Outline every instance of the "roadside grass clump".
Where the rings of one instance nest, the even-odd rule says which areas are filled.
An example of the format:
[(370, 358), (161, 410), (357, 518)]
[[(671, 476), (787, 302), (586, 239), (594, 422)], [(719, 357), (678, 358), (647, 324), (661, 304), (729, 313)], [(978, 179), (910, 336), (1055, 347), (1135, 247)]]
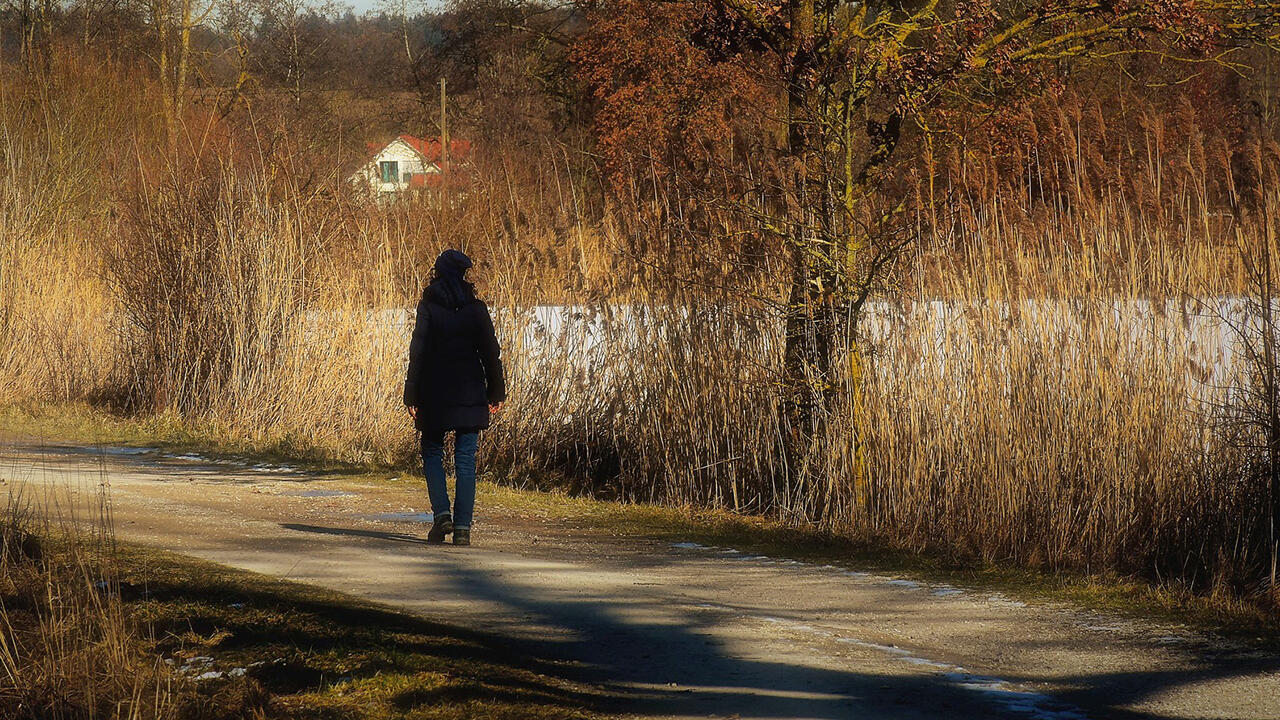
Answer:
[(185, 691), (181, 678), (175, 677), (150, 650), (119, 599), (118, 579), (109, 563), (103, 563), (106, 538), (96, 532), (87, 535), (69, 526), (56, 526), (39, 508), (20, 495), (10, 493), (0, 518), (0, 536), (4, 537), (0, 555), (0, 716), (16, 720), (79, 719), (144, 720), (181, 717)]

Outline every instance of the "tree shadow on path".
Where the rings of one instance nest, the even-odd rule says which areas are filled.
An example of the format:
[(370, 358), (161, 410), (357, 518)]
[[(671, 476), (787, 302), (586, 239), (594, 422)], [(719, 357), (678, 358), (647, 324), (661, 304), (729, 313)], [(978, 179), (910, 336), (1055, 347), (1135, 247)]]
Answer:
[[(1088, 717), (1155, 718), (1160, 716), (1120, 707), (1186, 683), (1279, 670), (1277, 659), (1212, 663), (1185, 670), (1086, 675), (1070, 679), (1076, 690), (1051, 698), (1010, 688), (982, 688), (955, 673), (925, 672), (890, 657), (871, 659), (840, 655), (840, 647), (823, 647), (824, 639), (760, 630), (760, 618), (736, 616), (730, 608), (697, 608), (672, 599), (671, 594), (634, 592), (609, 595), (574, 589), (570, 580), (556, 582), (556, 561), (544, 562), (545, 586), (503, 580), (512, 573), (482, 569), (463, 552), (434, 554), (431, 566), (423, 568), (423, 587), (444, 586), (485, 610), (496, 643), (506, 642), (514, 653), (553, 661), (554, 672), (567, 680), (588, 684), (605, 692), (588, 703), (596, 710), (679, 716), (738, 716), (744, 718), (1080, 717), (1068, 714), (1075, 705), (1091, 708)], [(345, 535), (372, 543), (404, 541), (397, 533), (288, 524), (287, 529), (327, 535)], [(439, 618), (465, 625), (475, 618)], [(500, 629), (503, 624), (516, 630), (514, 639)], [(723, 629), (736, 626), (728, 643)]]

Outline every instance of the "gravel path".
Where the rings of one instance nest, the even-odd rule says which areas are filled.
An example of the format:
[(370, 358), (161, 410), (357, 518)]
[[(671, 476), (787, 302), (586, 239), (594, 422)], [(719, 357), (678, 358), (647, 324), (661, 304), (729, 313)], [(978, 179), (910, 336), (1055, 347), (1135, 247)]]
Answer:
[(374, 484), (269, 465), (221, 464), (201, 458), (127, 449), (10, 445), (0, 448), (0, 488), (61, 498), (64, 507), (89, 506), (102, 484), (109, 486), (117, 535), (242, 568), (326, 586), (463, 626), (498, 633), (524, 650), (556, 662), (564, 677), (598, 686), (616, 701), (607, 710), (650, 716), (689, 718), (1023, 718), (1055, 720), (1094, 718), (1280, 718), (1280, 657), (1180, 630), (1053, 606), (1029, 606), (995, 595), (777, 558), (688, 543), (669, 543), (565, 527), (553, 517), (529, 517), (509, 507), (480, 507), (471, 548), (425, 545), (425, 493), (408, 485)]

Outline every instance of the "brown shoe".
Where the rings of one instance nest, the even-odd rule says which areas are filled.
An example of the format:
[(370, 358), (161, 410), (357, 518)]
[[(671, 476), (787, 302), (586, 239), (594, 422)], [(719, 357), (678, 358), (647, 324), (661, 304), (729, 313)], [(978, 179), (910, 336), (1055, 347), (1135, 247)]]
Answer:
[(453, 531), (453, 544), (457, 546), (470, 546), (470, 533), (469, 528), (458, 528)]

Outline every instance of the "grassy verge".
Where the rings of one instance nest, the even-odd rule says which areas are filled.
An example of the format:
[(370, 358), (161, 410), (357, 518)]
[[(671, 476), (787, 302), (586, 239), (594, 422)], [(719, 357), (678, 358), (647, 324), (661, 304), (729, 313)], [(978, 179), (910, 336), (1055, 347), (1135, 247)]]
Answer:
[[(482, 482), (479, 501), (489, 507), (566, 522), (585, 531), (732, 547), (745, 551), (818, 563), (830, 563), (1003, 594), (1023, 601), (1067, 603), (1085, 609), (1181, 625), (1257, 644), (1280, 647), (1280, 613), (1263, 602), (1251, 603), (1225, 593), (1208, 595), (1173, 585), (1155, 585), (1140, 578), (1112, 575), (1029, 570), (996, 563), (958, 563), (939, 557), (840, 536), (810, 528), (790, 526), (777, 521), (719, 511), (604, 502), (552, 492), (531, 492)], [(0, 433), (76, 442), (151, 446), (177, 451), (196, 451), (209, 456), (242, 457), (249, 452), (262, 459), (286, 460), (313, 469), (383, 482), (404, 482), (402, 471), (317, 460), (276, 448), (266, 453), (243, 442), (212, 440), (192, 432), (174, 420), (120, 418), (79, 404), (52, 408), (0, 407)]]
[(126, 611), (153, 633), (153, 650), (195, 684), (207, 701), (201, 704), (232, 716), (309, 719), (490, 718), (596, 718), (588, 692), (550, 676), (536, 658), (521, 657), (498, 639), (435, 623), (320, 588), (285, 581), (146, 548), (126, 546), (120, 551), (120, 590)]
[[(249, 457), (259, 461), (303, 464), (309, 468), (350, 475), (376, 474), (394, 468), (374, 463), (355, 464), (336, 461), (315, 451), (284, 443), (260, 443), (238, 436), (220, 433), (211, 428), (193, 426), (175, 415), (120, 415), (83, 403), (56, 404), (0, 404), (0, 439), (7, 437), (36, 442), (65, 442), (81, 444), (153, 448), (174, 453), (195, 452), (213, 459), (241, 459)], [(406, 434), (413, 431), (406, 419)]]
[(888, 547), (881, 543), (862, 541), (811, 528), (793, 526), (769, 519), (690, 507), (673, 508), (647, 505), (625, 505), (548, 493), (534, 493), (491, 485), (482, 488), (482, 503), (544, 515), (603, 532), (734, 548), (748, 553), (826, 564), (1004, 595), (1024, 602), (1066, 604), (1082, 609), (1182, 626), (1248, 643), (1280, 648), (1280, 615), (1264, 606), (1224, 595), (1206, 595), (1173, 585), (1155, 585), (1142, 579), (1113, 574), (1041, 571), (994, 563), (958, 562), (933, 555)]

